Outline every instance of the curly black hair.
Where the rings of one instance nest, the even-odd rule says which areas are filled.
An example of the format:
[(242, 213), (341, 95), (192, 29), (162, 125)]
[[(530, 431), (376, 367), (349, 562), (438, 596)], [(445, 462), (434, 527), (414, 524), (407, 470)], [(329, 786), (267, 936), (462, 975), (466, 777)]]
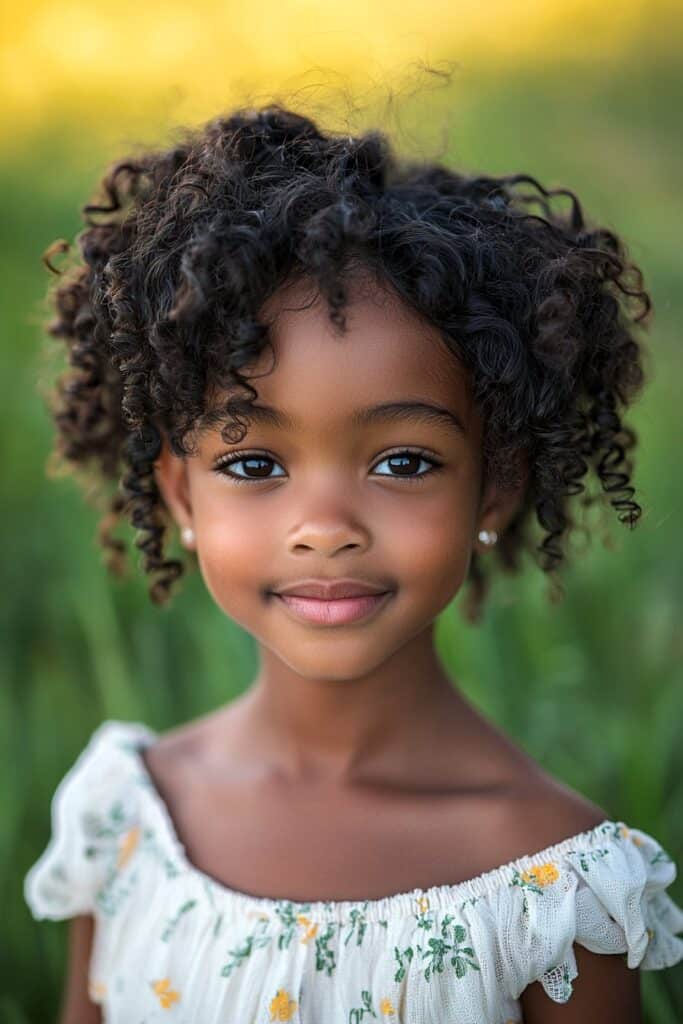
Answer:
[[(124, 572), (126, 545), (111, 532), (125, 515), (134, 526), (152, 601), (164, 605), (185, 564), (164, 554), (164, 539), (171, 522), (153, 471), (164, 436), (176, 456), (192, 454), (192, 429), (217, 413), (208, 400), (213, 387), (230, 389), (224, 439), (241, 440), (239, 413), (250, 405), (234, 388), (258, 397), (244, 372), (269, 342), (268, 327), (257, 317), (263, 303), (282, 283), (301, 278), (312, 280), (326, 300), (331, 321), (344, 333), (347, 276), (360, 267), (393, 289), (406, 304), (437, 327), (455, 357), (467, 368), (484, 425), (483, 479), (514, 486), (515, 453), (525, 452), (529, 475), (521, 504), (491, 556), (508, 572), (518, 571), (520, 554), (526, 549), (555, 583), (550, 600), (560, 597), (555, 570), (564, 557), (563, 536), (579, 525), (569, 512), (570, 497), (581, 494), (584, 508), (603, 496), (586, 494), (582, 479), (591, 466), (623, 523), (634, 526), (642, 511), (629, 484), (636, 433), (622, 424), (619, 407), (630, 403), (643, 386), (643, 347), (635, 334), (652, 309), (639, 267), (629, 261), (623, 241), (608, 229), (587, 223), (576, 195), (566, 188), (547, 189), (526, 173), (497, 177), (461, 174), (437, 161), (397, 158), (385, 133), (372, 129), (354, 136), (319, 129), (314, 120), (276, 102), (215, 117), (199, 128), (180, 128), (172, 145), (113, 162), (101, 179), (96, 196), (81, 209), (86, 226), (76, 237), (82, 259), (61, 273), (49, 261), (54, 252), (71, 249), (61, 238), (42, 254), (46, 266), (61, 278), (47, 297), (57, 312), (45, 330), (66, 342), (69, 364), (47, 396), (57, 429), (54, 453), (69, 470), (92, 475), (108, 489), (98, 536), (111, 572)], [(476, 551), (471, 558), (464, 615), (472, 623), (479, 621), (489, 578)], [(534, 514), (546, 534), (537, 547), (531, 536)], [(550, 210), (556, 195), (570, 199), (569, 211)]]

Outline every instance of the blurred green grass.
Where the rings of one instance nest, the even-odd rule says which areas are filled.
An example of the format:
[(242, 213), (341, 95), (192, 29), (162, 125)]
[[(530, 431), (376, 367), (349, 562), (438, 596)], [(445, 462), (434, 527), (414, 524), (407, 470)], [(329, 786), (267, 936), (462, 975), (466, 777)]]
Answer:
[[(676, 860), (683, 863), (683, 632), (679, 626), (683, 594), (683, 548), (676, 523), (683, 509), (680, 327), (683, 310), (683, 275), (679, 251), (681, 220), (680, 106), (683, 95), (683, 73), (673, 61), (642, 60), (636, 52), (628, 62), (596, 68), (548, 67), (501, 77), (478, 70), (452, 86), (449, 162), (468, 170), (530, 173), (546, 185), (576, 189), (589, 215), (624, 236), (652, 291), (655, 315), (649, 337), (652, 373), (643, 398), (627, 418), (639, 436), (633, 479), (644, 516), (631, 532), (608, 510), (610, 549), (597, 536), (564, 574), (565, 601), (547, 605), (543, 573), (529, 562), (522, 576), (496, 580), (482, 627), (469, 629), (457, 615), (458, 598), (439, 619), (437, 638), (448, 667), (470, 698), (550, 771), (605, 808), (610, 816), (653, 833)], [(37, 391), (60, 344), (41, 335), (42, 302), (49, 278), (39, 259), (49, 242), (81, 230), (79, 211), (105, 162), (105, 153), (83, 145), (76, 125), (52, 124), (27, 152), (6, 150), (0, 169), (0, 273), (9, 302), (3, 305), (3, 400), (0, 407), (5, 485), (2, 506), (5, 580), (0, 607), (3, 629), (0, 721), (6, 769), (0, 776), (0, 874), (4, 893), (0, 973), (0, 1020), (17, 1024), (54, 1020), (63, 978), (66, 924), (34, 923), (23, 900), (22, 879), (49, 839), (49, 802), (59, 780), (104, 718), (140, 719), (160, 731), (223, 704), (246, 687), (256, 671), (255, 643), (216, 608), (198, 576), (188, 578), (172, 607), (160, 611), (149, 603), (140, 573), (123, 584), (106, 577), (95, 535), (97, 512), (84, 503), (73, 480), (45, 477), (52, 427)], [(642, 972), (646, 1024), (673, 1024), (683, 1018), (683, 972), (680, 966), (663, 972)], [(683, 906), (683, 880), (677, 877), (670, 894)]]

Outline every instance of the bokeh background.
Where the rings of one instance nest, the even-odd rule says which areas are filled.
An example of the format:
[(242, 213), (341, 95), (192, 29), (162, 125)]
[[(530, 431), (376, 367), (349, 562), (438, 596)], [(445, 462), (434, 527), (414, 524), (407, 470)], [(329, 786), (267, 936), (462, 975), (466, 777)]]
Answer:
[[(681, 433), (683, 278), (681, 263), (681, 103), (683, 97), (682, 8), (655, 0), (526, 0), (522, 3), (429, 0), (261, 3), (248, 5), (208, 0), (156, 3), (30, 2), (7, 13), (0, 62), (0, 184), (2, 372), (3, 569), (0, 716), (4, 762), (0, 777), (0, 876), (2, 883), (0, 1021), (12, 1024), (54, 1021), (65, 965), (67, 924), (33, 921), (23, 900), (22, 879), (47, 842), (53, 789), (103, 718), (140, 720), (161, 731), (225, 703), (247, 686), (257, 669), (254, 642), (218, 611), (198, 576), (187, 578), (170, 609), (153, 607), (140, 572), (120, 582), (106, 576), (96, 538), (97, 510), (84, 502), (73, 478), (47, 475), (52, 423), (39, 392), (61, 368), (60, 343), (43, 334), (49, 278), (40, 254), (57, 237), (72, 241), (83, 225), (80, 213), (108, 162), (143, 144), (169, 140), (176, 124), (194, 124), (237, 105), (281, 99), (336, 129), (381, 125), (404, 153), (431, 153), (467, 171), (532, 174), (546, 186), (575, 188), (590, 216), (624, 236), (652, 292), (655, 314), (648, 334), (649, 384), (627, 420), (639, 434), (634, 481), (644, 516), (631, 531), (611, 512), (588, 546), (572, 552), (562, 604), (548, 604), (543, 573), (530, 562), (521, 577), (497, 579), (481, 627), (466, 627), (454, 601), (437, 623), (439, 649), (470, 698), (552, 772), (619, 819), (650, 832), (683, 865), (683, 583)], [(680, 967), (642, 975), (647, 1024), (675, 1024), (683, 1018), (683, 972)], [(683, 879), (678, 877), (669, 892), (683, 906)]]

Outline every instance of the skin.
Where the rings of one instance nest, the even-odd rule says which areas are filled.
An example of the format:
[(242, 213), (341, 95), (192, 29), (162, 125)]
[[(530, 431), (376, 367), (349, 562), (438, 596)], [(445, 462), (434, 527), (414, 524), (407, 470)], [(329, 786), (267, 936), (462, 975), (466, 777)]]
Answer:
[[(161, 493), (179, 528), (193, 527), (200, 571), (217, 605), (256, 639), (259, 657), (258, 676), (237, 700), (162, 736), (144, 752), (144, 760), (191, 865), (231, 889), (293, 900), (362, 900), (463, 881), (595, 827), (608, 813), (547, 774), (468, 702), (444, 669), (434, 645), (434, 620), (461, 590), (473, 552), (489, 552), (476, 536), (481, 528), (503, 533), (521, 499), (526, 477), (516, 493), (481, 486), (481, 423), (466, 376), (432, 327), (423, 323), (382, 287), (357, 280), (347, 312), (350, 331), (342, 339), (334, 333), (322, 304), (301, 284), (273, 297), (262, 312), (271, 318), (276, 367), (268, 350), (254, 369), (258, 400), (298, 418), (295, 431), (254, 424), (240, 443), (225, 444), (217, 428), (202, 435), (196, 455), (180, 460), (165, 445), (155, 469)], [(578, 1024), (598, 1018), (604, 1024), (640, 1024), (639, 971), (627, 968), (625, 957), (600, 955), (573, 944), (579, 973), (569, 1003), (553, 1004), (537, 981), (519, 995), (525, 1024)], [(268, 591), (305, 577), (358, 577), (394, 588), (392, 598), (368, 620), (326, 628), (298, 622)], [(71, 969), (59, 1024), (100, 1021), (100, 1011), (87, 997), (93, 921), (79, 916), (72, 925)], [(448, 408), (460, 419), (465, 432), (414, 420), (353, 428), (350, 417), (360, 406), (416, 398)], [(268, 458), (265, 482), (238, 484), (211, 469), (217, 457), (249, 448)], [(407, 446), (425, 448), (444, 468), (432, 474), (418, 457), (407, 472), (425, 479), (411, 484), (386, 459)], [(239, 476), (255, 472), (242, 463), (231, 467)]]
[[(276, 407), (299, 420), (295, 431), (254, 423), (241, 443), (225, 444), (217, 427), (200, 437), (198, 455), (180, 460), (165, 446), (156, 468), (159, 487), (179, 527), (193, 528), (200, 571), (217, 605), (257, 640), (260, 668), (242, 708), (241, 728), (287, 779), (315, 778), (348, 783), (378, 778), (405, 779), (406, 752), (414, 765), (433, 761), (434, 738), (472, 729), (476, 716), (447, 675), (434, 646), (434, 621), (464, 585), (473, 550), (486, 556), (489, 549), (476, 538), (482, 528), (502, 533), (521, 499), (522, 490), (506, 493), (481, 486), (481, 419), (471, 399), (468, 378), (432, 326), (422, 322), (389, 291), (367, 279), (352, 284), (346, 337), (336, 336), (321, 300), (303, 283), (273, 297), (262, 312), (269, 320), (276, 361), (267, 349), (252, 370), (259, 403)], [(395, 590), (388, 603), (368, 620), (323, 628), (295, 621), (279, 600), (263, 593), (304, 577), (342, 577), (358, 577)], [(354, 427), (349, 422), (355, 409), (388, 400), (423, 400), (449, 409), (460, 419), (465, 431), (415, 420)], [(260, 471), (271, 479), (241, 484), (211, 469), (218, 456), (252, 448), (273, 461)], [(436, 473), (419, 457), (411, 457), (408, 481), (381, 455), (404, 446), (425, 448), (443, 467)], [(229, 468), (242, 477), (259, 468), (241, 463)], [(214, 740), (220, 745), (220, 718)]]

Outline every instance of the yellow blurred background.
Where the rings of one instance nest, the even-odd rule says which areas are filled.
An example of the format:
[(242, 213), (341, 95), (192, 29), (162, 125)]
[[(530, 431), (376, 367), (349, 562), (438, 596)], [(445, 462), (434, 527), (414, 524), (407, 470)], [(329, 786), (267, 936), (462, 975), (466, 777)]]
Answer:
[(598, 3), (593, 0), (526, 0), (516, 4), (506, 0), (417, 0), (329, 3), (301, 0), (219, 3), (214, 0), (156, 3), (121, 0), (115, 4), (80, 0), (32, 2), (6, 10), (0, 64), (3, 127), (13, 132), (11, 145), (37, 132), (53, 118), (74, 117), (106, 139), (123, 123), (130, 129), (161, 113), (170, 121), (197, 121), (252, 94), (266, 94), (285, 89), (350, 91), (355, 98), (367, 96), (374, 88), (402, 90), (426, 64), (438, 81), (440, 61), (459, 63), (465, 88), (481, 68), (505, 70), (563, 62), (577, 76), (586, 65), (607, 71), (611, 65), (676, 52), (683, 23), (683, 6), (675, 0), (627, 0)]

